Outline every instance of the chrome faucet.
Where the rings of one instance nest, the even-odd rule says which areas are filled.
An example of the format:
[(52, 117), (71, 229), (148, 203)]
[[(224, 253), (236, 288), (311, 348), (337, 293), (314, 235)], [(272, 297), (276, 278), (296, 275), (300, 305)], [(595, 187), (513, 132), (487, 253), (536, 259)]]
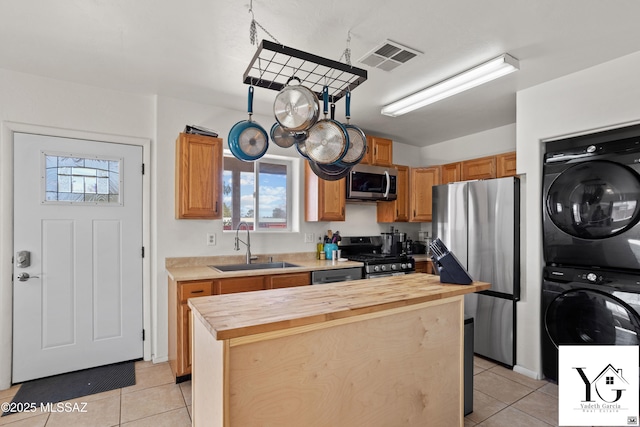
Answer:
[[(234, 250), (238, 251), (240, 248), (239, 243), (243, 243), (247, 248), (246, 253), (246, 264), (251, 264), (250, 239), (249, 226), (246, 222), (242, 221), (238, 225), (236, 229), (236, 233)], [(247, 241), (245, 242), (239, 239), (238, 235), (240, 228), (244, 223), (247, 233)]]

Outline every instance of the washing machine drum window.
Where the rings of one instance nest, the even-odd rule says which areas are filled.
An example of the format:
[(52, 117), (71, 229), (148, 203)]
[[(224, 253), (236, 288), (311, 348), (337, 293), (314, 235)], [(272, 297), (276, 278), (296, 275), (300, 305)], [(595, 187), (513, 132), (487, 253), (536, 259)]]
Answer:
[(545, 324), (548, 334), (555, 346), (566, 345), (640, 345), (640, 319), (638, 313), (631, 307), (624, 302), (611, 295), (591, 290), (572, 290), (558, 296), (548, 307), (545, 316)]
[(598, 239), (607, 238), (622, 233), (636, 224), (640, 218), (640, 180), (637, 174), (628, 167), (608, 161), (592, 161), (575, 165), (560, 174), (550, 186), (546, 199), (546, 207), (549, 217), (558, 228), (575, 237), (586, 239)]

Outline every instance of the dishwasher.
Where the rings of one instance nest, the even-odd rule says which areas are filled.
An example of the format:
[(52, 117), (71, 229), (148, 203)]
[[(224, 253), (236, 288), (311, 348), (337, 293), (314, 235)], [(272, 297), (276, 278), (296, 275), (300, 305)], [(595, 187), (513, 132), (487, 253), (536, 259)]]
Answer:
[(311, 283), (312, 285), (332, 283), (353, 280), (358, 280), (363, 278), (363, 269), (360, 267), (351, 267), (347, 268), (335, 269), (312, 271), (311, 274)]

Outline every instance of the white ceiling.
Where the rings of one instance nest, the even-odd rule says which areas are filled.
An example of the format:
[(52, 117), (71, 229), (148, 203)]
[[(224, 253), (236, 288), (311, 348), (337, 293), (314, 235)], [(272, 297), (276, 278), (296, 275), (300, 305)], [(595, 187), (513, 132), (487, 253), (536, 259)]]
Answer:
[[(354, 66), (368, 70), (368, 80), (353, 91), (352, 122), (366, 131), (412, 145), (424, 146), (515, 122), (516, 91), (640, 50), (640, 0), (561, 0), (323, 0), (253, 0), (254, 18), (284, 45), (338, 61), (346, 46), (347, 34), (351, 32), (351, 59)], [(249, 0), (1, 0), (0, 5), (0, 68), (130, 92), (165, 95), (238, 109), (238, 121), (245, 118), (247, 86), (242, 83), (242, 76), (257, 48), (249, 43)], [(379, 115), (383, 105), (506, 52), (520, 60), (520, 71), (496, 81), (397, 118)], [(425, 53), (391, 72), (369, 68), (356, 61), (387, 38)], [(257, 87), (254, 112), (271, 116), (275, 91)], [(258, 27), (258, 39), (270, 37)], [(344, 114), (340, 104), (336, 119)]]

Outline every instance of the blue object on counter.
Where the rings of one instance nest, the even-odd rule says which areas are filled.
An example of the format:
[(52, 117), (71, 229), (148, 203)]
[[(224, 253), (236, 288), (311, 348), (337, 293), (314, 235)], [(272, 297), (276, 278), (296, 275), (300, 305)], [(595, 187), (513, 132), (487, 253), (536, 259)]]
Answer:
[(333, 243), (326, 243), (324, 246), (325, 253), (327, 261), (328, 260), (332, 260), (332, 251), (336, 250), (337, 252), (338, 248), (338, 245)]

